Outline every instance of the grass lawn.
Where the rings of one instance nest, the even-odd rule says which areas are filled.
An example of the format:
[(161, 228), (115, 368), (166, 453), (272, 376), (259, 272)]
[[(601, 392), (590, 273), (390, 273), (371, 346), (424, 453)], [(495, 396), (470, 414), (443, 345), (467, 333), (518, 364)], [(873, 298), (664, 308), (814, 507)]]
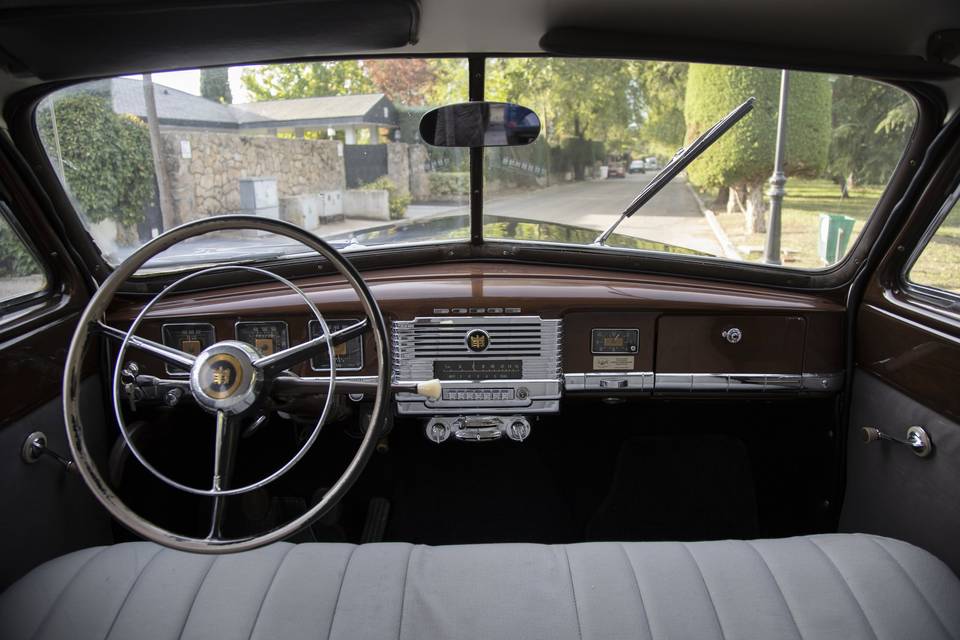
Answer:
[[(782, 228), (781, 243), (784, 265), (801, 268), (821, 268), (825, 266), (819, 259), (817, 252), (820, 213), (842, 214), (855, 218), (853, 235), (846, 249), (851, 247), (882, 193), (882, 188), (871, 186), (853, 189), (849, 198), (841, 199), (839, 186), (827, 180), (788, 179), (782, 211)], [(723, 213), (721, 208), (717, 213), (718, 220), (733, 244), (746, 260), (761, 261), (766, 234), (750, 234), (745, 231), (744, 216), (740, 213)]]
[[(817, 251), (820, 213), (842, 214), (855, 218), (853, 235), (846, 248), (849, 252), (882, 193), (883, 188), (878, 186), (866, 186), (853, 189), (849, 198), (841, 199), (839, 186), (827, 180), (788, 179), (782, 212), (782, 230), (781, 245), (784, 265), (799, 268), (821, 268), (825, 266), (819, 259)], [(960, 206), (957, 206), (945, 221), (912, 270), (911, 279), (916, 282), (954, 291), (960, 291)], [(744, 215), (737, 213), (726, 214), (721, 211), (717, 213), (718, 220), (731, 241), (746, 260), (761, 261), (766, 235), (745, 233)], [(712, 194), (701, 194), (701, 198), (709, 202)]]
[(955, 205), (920, 256), (911, 271), (910, 278), (914, 282), (960, 293), (960, 205)]

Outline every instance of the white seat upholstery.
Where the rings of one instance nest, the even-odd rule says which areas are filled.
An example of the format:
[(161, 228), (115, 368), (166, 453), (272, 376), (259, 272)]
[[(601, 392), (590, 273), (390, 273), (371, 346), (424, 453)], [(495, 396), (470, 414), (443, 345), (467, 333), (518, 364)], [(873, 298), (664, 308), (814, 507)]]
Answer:
[(944, 564), (926, 552), (900, 541), (865, 535), (820, 535), (776, 540), (699, 542), (591, 543), (557, 546), (514, 544), (431, 547), (392, 543), (357, 546), (344, 544), (278, 544), (254, 552), (225, 556), (200, 556), (171, 551), (149, 543), (130, 543), (76, 552), (40, 566), (0, 596), (0, 635), (4, 640), (66, 638), (209, 639), (446, 638), (534, 638), (583, 640), (621, 638), (802, 638), (887, 639), (960, 638), (960, 581)]

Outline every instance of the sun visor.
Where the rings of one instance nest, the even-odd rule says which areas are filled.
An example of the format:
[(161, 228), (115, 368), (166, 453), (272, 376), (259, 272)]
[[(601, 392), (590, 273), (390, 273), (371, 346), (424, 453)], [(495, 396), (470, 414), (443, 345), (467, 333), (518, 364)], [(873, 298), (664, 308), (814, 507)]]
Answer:
[(415, 0), (255, 0), (190, 2), (91, 3), (75, 0), (49, 7), (32, 3), (26, 7), (0, 9), (0, 56), (12, 72), (52, 80), (277, 60), (399, 48), (416, 41), (420, 6)]

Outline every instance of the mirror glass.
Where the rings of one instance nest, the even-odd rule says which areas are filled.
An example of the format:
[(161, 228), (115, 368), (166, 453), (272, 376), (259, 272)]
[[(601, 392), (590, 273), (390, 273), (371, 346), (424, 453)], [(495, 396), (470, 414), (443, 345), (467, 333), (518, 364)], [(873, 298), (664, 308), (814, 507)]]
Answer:
[(421, 119), (419, 129), (422, 140), (430, 145), (444, 147), (480, 147), (529, 145), (538, 137), (541, 126), (539, 117), (530, 109), (513, 103), (480, 101), (448, 105), (427, 112)]

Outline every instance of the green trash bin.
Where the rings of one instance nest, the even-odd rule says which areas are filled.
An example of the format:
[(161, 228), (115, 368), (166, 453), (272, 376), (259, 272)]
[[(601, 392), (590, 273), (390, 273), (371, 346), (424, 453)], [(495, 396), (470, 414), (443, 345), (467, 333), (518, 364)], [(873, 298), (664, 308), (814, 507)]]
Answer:
[(849, 216), (838, 214), (820, 213), (819, 220), (818, 255), (821, 261), (826, 265), (834, 264), (845, 255), (847, 247), (852, 236), (855, 219)]

